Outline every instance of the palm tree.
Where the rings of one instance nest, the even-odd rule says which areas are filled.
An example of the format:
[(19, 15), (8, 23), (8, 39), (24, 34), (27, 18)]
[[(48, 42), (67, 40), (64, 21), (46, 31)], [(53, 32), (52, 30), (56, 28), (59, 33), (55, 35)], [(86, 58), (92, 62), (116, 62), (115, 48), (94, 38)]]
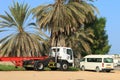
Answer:
[(8, 33), (7, 35), (0, 40), (0, 42), (2, 45), (0, 49), (1, 51), (2, 49), (1, 54), (3, 56), (13, 56), (11, 57), (15, 56), (19, 57), (26, 56), (39, 56), (42, 54), (39, 54), (41, 49), (42, 49), (41, 44), (42, 41), (44, 41), (44, 38), (40, 37), (39, 31), (37, 31), (33, 25), (34, 23), (30, 21), (28, 20), (30, 20), (29, 16), (31, 15), (31, 11), (28, 5), (29, 4), (20, 4), (17, 2), (15, 3), (14, 1), (13, 6), (10, 6), (9, 9), (11, 14), (10, 14), (7, 12), (5, 12), (5, 15), (0, 15), (0, 18), (3, 20), (0, 22), (0, 26), (2, 26), (1, 33)]
[(51, 46), (58, 46), (58, 42), (59, 44), (64, 46), (65, 44), (65, 40), (63, 36), (64, 35), (68, 35), (73, 32), (75, 31), (75, 29), (79, 27), (80, 28), (83, 23), (84, 25), (84, 22), (88, 22), (89, 21), (87, 17), (89, 16), (87, 16), (89, 13), (92, 20), (94, 18), (94, 14), (96, 10), (96, 8), (95, 8), (84, 1), (81, 2), (81, 3), (74, 1), (75, 2), (70, 2), (66, 0), (55, 0), (55, 3), (53, 4), (45, 5), (45, 6), (43, 5), (39, 6), (33, 10), (34, 13), (37, 18), (37, 21), (41, 29), (48, 30), (50, 33), (51, 31), (51, 37), (50, 35), (51, 41)]
[(78, 29), (74, 34), (72, 34), (68, 37), (66, 37), (66, 45), (70, 47), (72, 47), (72, 48), (74, 52), (75, 56), (77, 56), (77, 58), (78, 58), (82, 57), (82, 53), (85, 52), (89, 54), (91, 54), (91, 50), (90, 43), (93, 43), (93, 36), (94, 38), (93, 30), (89, 28), (85, 30), (86, 29), (80, 28), (82, 29)]
[(75, 60), (74, 61), (75, 67), (79, 67), (79, 59), (87, 54), (91, 54), (91, 49), (90, 42), (92, 45), (93, 41), (93, 36), (94, 38), (93, 30), (89, 28), (86, 29), (86, 31), (83, 27), (79, 29), (79, 27), (76, 32), (73, 33), (75, 34), (70, 34), (70, 35), (65, 37), (66, 39), (65, 38), (66, 42), (66, 45), (72, 48), (74, 53), (74, 56)]

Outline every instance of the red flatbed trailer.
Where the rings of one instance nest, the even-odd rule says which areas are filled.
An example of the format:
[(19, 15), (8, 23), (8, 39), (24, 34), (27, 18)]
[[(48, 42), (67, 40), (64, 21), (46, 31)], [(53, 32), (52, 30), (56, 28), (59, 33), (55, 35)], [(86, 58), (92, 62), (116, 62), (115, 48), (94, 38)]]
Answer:
[(49, 57), (47, 56), (43, 56), (41, 57), (0, 57), (0, 61), (3, 61), (1, 62), (6, 61), (7, 62), (8, 61), (13, 63), (16, 67), (20, 66), (21, 68), (23, 65), (23, 61), (26, 60), (43, 60)]

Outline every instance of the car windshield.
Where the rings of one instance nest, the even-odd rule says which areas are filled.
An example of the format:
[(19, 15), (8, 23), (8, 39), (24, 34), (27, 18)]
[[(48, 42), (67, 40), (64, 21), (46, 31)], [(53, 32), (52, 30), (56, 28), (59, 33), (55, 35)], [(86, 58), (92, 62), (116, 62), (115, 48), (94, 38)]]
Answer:
[(104, 62), (107, 63), (113, 63), (113, 59), (111, 58), (104, 58)]
[(84, 62), (85, 60), (85, 58), (83, 58), (79, 60), (81, 61), (79, 62)]

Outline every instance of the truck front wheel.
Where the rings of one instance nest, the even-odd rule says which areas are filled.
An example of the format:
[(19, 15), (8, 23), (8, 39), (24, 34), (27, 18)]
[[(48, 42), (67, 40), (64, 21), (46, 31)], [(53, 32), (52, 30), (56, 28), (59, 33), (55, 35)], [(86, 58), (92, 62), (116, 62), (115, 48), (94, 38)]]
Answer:
[(68, 68), (68, 63), (66, 62), (62, 62), (61, 66), (61, 70), (66, 71)]

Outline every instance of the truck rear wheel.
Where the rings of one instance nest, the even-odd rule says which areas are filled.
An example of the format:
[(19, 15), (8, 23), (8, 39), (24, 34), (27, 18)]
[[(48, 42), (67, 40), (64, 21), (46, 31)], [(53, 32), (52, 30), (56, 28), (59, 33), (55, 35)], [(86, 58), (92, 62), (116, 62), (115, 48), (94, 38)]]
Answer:
[(35, 70), (42, 71), (44, 68), (44, 64), (41, 62), (37, 62), (35, 66)]

